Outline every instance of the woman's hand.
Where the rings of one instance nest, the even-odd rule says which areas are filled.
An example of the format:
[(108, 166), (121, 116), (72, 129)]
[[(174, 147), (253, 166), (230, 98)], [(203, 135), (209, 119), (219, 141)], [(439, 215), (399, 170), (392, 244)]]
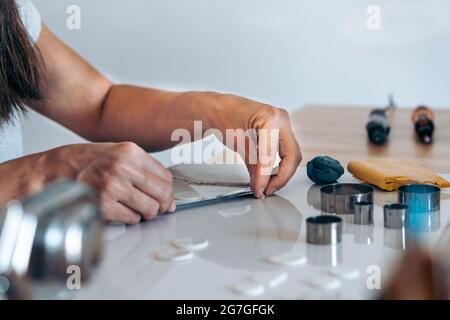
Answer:
[[(255, 196), (259, 198), (263, 195), (269, 196), (286, 185), (297, 169), (302, 159), (300, 148), (292, 130), (288, 113), (284, 110), (233, 95), (227, 95), (215, 94), (214, 112), (215, 116), (214, 126), (219, 129), (224, 137), (224, 143), (229, 147), (240, 154), (245, 161), (251, 177), (251, 186)], [(236, 130), (237, 135), (234, 140), (227, 138), (226, 130), (243, 128), (244, 132)], [(272, 175), (272, 169), (276, 160), (277, 151), (281, 159), (278, 172)], [(256, 135), (256, 140), (249, 138), (248, 132), (253, 130)], [(239, 146), (238, 140), (245, 140), (245, 147)], [(252, 157), (252, 153), (256, 153), (256, 157)]]
[[(129, 224), (135, 224), (143, 220), (151, 220), (161, 213), (175, 211), (175, 203), (173, 198), (172, 177), (169, 171), (134, 143), (107, 143), (70, 145), (62, 147), (43, 153), (11, 161), (0, 165), (0, 173), (3, 172), (6, 176), (2, 175), (0, 183), (6, 189), (16, 188), (9, 192), (9, 198), (2, 199), (3, 202), (35, 192), (51, 182), (62, 179), (71, 179), (86, 183), (95, 188), (99, 193), (99, 203), (103, 218), (108, 221), (119, 221)], [(15, 181), (9, 186), (5, 185), (7, 181)]]
[(120, 221), (130, 224), (134, 224), (144, 220), (152, 220), (160, 213), (176, 211), (172, 187), (172, 176), (168, 170), (134, 143), (124, 143), (113, 143), (65, 146), (56, 155), (55, 161), (65, 161), (65, 164), (70, 166), (75, 175), (74, 179), (89, 184), (99, 191), (100, 208), (104, 219), (112, 221)]

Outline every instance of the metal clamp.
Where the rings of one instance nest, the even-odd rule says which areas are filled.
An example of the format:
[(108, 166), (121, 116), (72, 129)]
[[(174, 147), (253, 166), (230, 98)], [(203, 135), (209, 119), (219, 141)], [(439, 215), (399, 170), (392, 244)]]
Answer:
[(307, 224), (307, 242), (313, 244), (326, 245), (333, 244), (337, 244), (341, 242), (342, 234), (342, 219), (336, 216), (326, 215), (311, 217), (306, 220)]
[(373, 224), (373, 210), (374, 206), (372, 202), (368, 202), (363, 201), (359, 202), (355, 202), (354, 205), (354, 222), (355, 224), (364, 225), (368, 225)]
[(429, 213), (438, 212), (440, 209), (440, 188), (433, 185), (427, 184), (410, 184), (399, 187), (398, 192), (398, 202), (407, 205), (409, 208), (409, 213)]
[(332, 213), (344, 215), (345, 214), (354, 214), (354, 202), (373, 202), (374, 187), (368, 185), (356, 183), (337, 183), (324, 186), (320, 189), (321, 193), (321, 210), (328, 213)]
[(43, 191), (37, 194), (18, 201), (11, 201), (3, 210), (2, 218), (0, 218), (0, 268), (0, 274), (7, 283), (5, 295), (7, 299), (40, 299), (53, 297), (66, 288), (69, 267), (76, 266), (82, 270), (81, 281), (87, 280), (97, 268), (101, 259), (103, 243), (103, 222), (101, 221), (95, 192), (88, 187), (84, 185), (67, 181), (63, 181), (50, 186)]
[(395, 203), (393, 204), (386, 204), (384, 207), (384, 225), (386, 228), (397, 229), (401, 229), (405, 227), (406, 217), (408, 210), (408, 206), (404, 204), (399, 203)]

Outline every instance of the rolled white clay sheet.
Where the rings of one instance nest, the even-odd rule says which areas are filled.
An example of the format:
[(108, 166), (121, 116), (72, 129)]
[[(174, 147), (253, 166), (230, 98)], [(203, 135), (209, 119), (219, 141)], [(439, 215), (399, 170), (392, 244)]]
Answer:
[(172, 174), (174, 179), (183, 181), (189, 184), (211, 185), (230, 186), (248, 186), (250, 181), (250, 177), (245, 165), (239, 164), (179, 164), (169, 168)]

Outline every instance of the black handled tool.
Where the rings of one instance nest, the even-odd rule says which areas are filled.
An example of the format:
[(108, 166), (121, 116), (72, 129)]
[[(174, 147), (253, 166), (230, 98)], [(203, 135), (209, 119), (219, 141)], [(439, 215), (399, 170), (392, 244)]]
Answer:
[(427, 107), (422, 105), (416, 108), (413, 112), (412, 116), (412, 120), (414, 124), (415, 131), (420, 142), (427, 144), (432, 144), (432, 137), (435, 129), (434, 122), (434, 114), (432, 110)]
[(394, 101), (393, 97), (391, 94), (389, 97), (389, 105), (384, 108), (379, 108), (372, 110), (369, 117), (369, 121), (366, 127), (367, 132), (369, 141), (377, 145), (383, 145), (388, 139), (390, 131), (389, 112), (396, 107)]

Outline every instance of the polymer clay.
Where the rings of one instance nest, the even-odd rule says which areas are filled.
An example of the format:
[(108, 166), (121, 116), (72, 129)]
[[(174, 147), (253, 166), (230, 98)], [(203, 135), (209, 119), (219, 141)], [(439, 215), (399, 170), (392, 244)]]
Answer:
[(340, 162), (330, 157), (326, 156), (318, 156), (313, 159), (307, 163), (307, 176), (315, 183), (321, 185), (327, 184), (336, 183), (339, 178), (344, 174), (344, 169)]

